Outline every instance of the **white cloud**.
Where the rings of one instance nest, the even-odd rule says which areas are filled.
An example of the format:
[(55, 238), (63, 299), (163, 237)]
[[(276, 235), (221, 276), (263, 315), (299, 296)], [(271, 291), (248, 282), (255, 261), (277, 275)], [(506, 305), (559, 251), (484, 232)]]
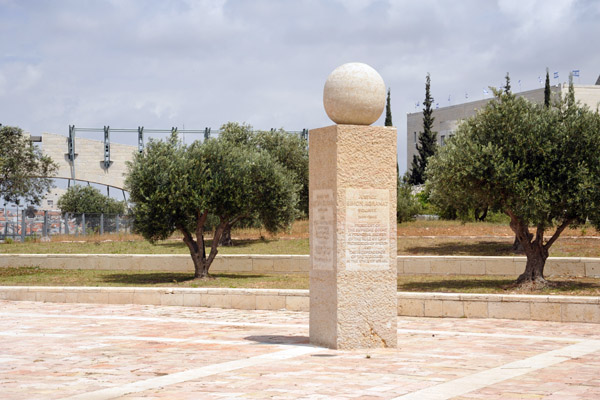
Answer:
[(392, 110), (402, 146), (405, 140), (405, 116), (423, 96), (425, 73), (431, 72), (433, 96), (444, 106), (449, 95), (458, 102), (467, 91), (472, 99), (481, 98), (483, 87), (499, 85), (508, 70), (516, 83), (521, 78), (523, 90), (537, 87), (537, 78), (547, 66), (565, 76), (570, 69), (581, 69), (581, 83), (594, 83), (600, 70), (600, 54), (589, 49), (590, 39), (600, 36), (598, 1), (490, 1), (470, 0), (451, 2), (440, 0), (408, 1), (227, 0), (217, 1), (131, 1), (89, 2), (58, 0), (51, 2), (0, 2), (0, 123), (18, 125), (34, 133), (43, 131), (66, 132), (69, 124), (92, 126), (167, 128), (184, 125), (188, 128), (217, 127), (228, 120), (248, 122), (258, 128), (283, 127), (289, 129), (313, 128), (330, 124), (322, 106), (322, 88), (327, 75), (337, 66), (350, 61), (363, 61), (378, 69), (392, 92)]
[(523, 28), (530, 29), (534, 28), (548, 30), (546, 29), (555, 28), (559, 23), (570, 20), (571, 12), (576, 0), (531, 0), (527, 1), (517, 0), (498, 0), (499, 9), (503, 13), (520, 24)]

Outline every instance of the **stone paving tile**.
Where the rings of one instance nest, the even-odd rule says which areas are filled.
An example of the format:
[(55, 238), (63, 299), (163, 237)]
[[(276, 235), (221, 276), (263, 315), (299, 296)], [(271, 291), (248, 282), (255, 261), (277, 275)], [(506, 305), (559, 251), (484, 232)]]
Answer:
[[(130, 399), (391, 399), (459, 379), (464, 379), (500, 366), (564, 348), (585, 340), (600, 340), (596, 324), (559, 323), (533, 321), (419, 318), (403, 317), (398, 319), (399, 349), (338, 351), (308, 346), (308, 314), (299, 312), (234, 310), (159, 306), (72, 304), (0, 301), (0, 399), (57, 399), (109, 388), (120, 388), (135, 382), (141, 383), (139, 390), (119, 394), (117, 398)], [(561, 362), (462, 394), (458, 399), (542, 398), (549, 399), (600, 398), (600, 351), (595, 352)], [(168, 379), (191, 372), (196, 374), (176, 382)], [(291, 349), (301, 351), (282, 359), (275, 359)]]
[(478, 391), (474, 391), (459, 398), (461, 399), (494, 399), (517, 398), (572, 399), (600, 399), (600, 354), (597, 353), (567, 361), (523, 376), (518, 379), (511, 379)]

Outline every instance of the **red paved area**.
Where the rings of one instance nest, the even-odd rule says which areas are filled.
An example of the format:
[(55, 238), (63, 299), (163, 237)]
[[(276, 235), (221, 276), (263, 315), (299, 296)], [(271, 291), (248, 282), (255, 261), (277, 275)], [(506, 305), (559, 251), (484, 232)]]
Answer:
[(599, 325), (499, 320), (413, 318), (399, 317), (399, 349), (338, 351), (308, 346), (308, 313), (282, 311), (253, 311), (157, 306), (72, 304), (0, 301), (0, 399), (58, 399), (72, 397), (82, 399), (382, 399), (406, 398), (423, 399), (504, 399), (509, 398), (600, 399), (600, 329)]

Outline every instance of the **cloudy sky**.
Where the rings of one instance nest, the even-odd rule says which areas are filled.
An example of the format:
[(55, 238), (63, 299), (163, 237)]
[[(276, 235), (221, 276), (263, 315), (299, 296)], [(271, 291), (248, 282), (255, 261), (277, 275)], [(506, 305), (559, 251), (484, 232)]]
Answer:
[[(405, 168), (406, 114), (415, 111), (415, 103), (423, 100), (425, 74), (431, 73), (433, 97), (443, 106), (483, 97), (483, 88), (500, 85), (506, 72), (510, 72), (514, 90), (527, 90), (539, 87), (538, 78), (547, 68), (560, 73), (560, 81), (565, 81), (570, 70), (580, 69), (579, 84), (594, 84), (600, 73), (600, 54), (597, 43), (600, 34), (600, 0), (415, 0), (409, 1), (331, 0), (137, 1), (133, 0), (95, 1), (78, 0), (66, 1), (0, 0), (0, 124), (19, 126), (35, 135), (44, 132), (67, 134), (68, 126), (128, 128), (215, 128), (228, 121), (246, 122), (258, 129), (281, 128), (295, 130), (331, 125), (322, 107), (322, 89), (327, 75), (345, 62), (364, 62), (376, 68), (391, 89), (393, 121), (398, 128), (400, 169)], [(135, 143), (134, 138), (112, 135), (112, 141)]]

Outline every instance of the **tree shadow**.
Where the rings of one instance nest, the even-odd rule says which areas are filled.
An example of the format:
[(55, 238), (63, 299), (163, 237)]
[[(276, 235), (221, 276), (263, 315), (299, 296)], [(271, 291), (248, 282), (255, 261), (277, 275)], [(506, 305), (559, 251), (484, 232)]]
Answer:
[(600, 281), (594, 282), (584, 282), (576, 280), (574, 277), (573, 280), (557, 281), (551, 279), (551, 278), (547, 280), (548, 284), (546, 289), (553, 292), (560, 292), (567, 293), (573, 291), (582, 290), (586, 290), (595, 289), (600, 290)]
[(469, 243), (457, 241), (455, 242), (450, 242), (438, 243), (426, 246), (417, 246), (407, 247), (405, 250), (411, 254), (428, 255), (462, 255), (485, 256), (513, 256), (515, 255), (512, 249), (512, 243), (489, 241), (481, 241)]
[[(242, 248), (249, 247), (255, 244), (259, 243), (263, 243), (267, 244), (271, 242), (275, 241), (275, 239), (270, 239), (261, 238), (257, 239), (233, 239), (233, 246), (223, 246), (225, 247)], [(181, 239), (176, 241), (171, 240), (154, 244), (156, 246), (165, 249), (175, 249), (188, 248), (185, 244)], [(212, 240), (206, 240), (205, 245), (207, 249), (207, 252), (210, 251), (210, 247), (212, 244)]]
[(283, 335), (254, 335), (243, 338), (244, 339), (264, 344), (275, 344), (292, 345), (309, 344), (309, 337), (305, 336)]
[(103, 281), (107, 283), (129, 284), (136, 285), (145, 285), (166, 283), (185, 282), (194, 280), (194, 273), (161, 272), (155, 273), (130, 273), (132, 274), (118, 273), (110, 274), (102, 278)]
[[(190, 282), (195, 280), (193, 273), (163, 272), (151, 273), (132, 273), (128, 274), (118, 273), (110, 274), (102, 278), (104, 282), (109, 283), (140, 285), (162, 284), (171, 283), (177, 283)], [(212, 278), (237, 279), (255, 279), (264, 277), (264, 275), (256, 274), (211, 274)]]
[(496, 290), (499, 288), (507, 288), (516, 281), (513, 279), (492, 279), (488, 280), (466, 279), (439, 279), (441, 280), (429, 281), (424, 282), (422, 281), (412, 282), (398, 282), (398, 291), (417, 292), (439, 292), (450, 291), (473, 290)]
[(180, 241), (172, 241), (156, 243), (155, 242), (154, 246), (164, 249), (177, 249), (186, 248), (187, 250), (187, 247), (183, 241), (182, 240)]
[(530, 290), (524, 289), (517, 284), (515, 279), (441, 279), (433, 281), (398, 282), (398, 291), (413, 292), (447, 292), (498, 293), (498, 289), (506, 291), (516, 292), (547, 294), (547, 293), (558, 294), (574, 294), (571, 292), (596, 290), (600, 292), (600, 282), (588, 282), (576, 280), (576, 278), (565, 280), (556, 280), (548, 279), (547, 286), (539, 290)]

